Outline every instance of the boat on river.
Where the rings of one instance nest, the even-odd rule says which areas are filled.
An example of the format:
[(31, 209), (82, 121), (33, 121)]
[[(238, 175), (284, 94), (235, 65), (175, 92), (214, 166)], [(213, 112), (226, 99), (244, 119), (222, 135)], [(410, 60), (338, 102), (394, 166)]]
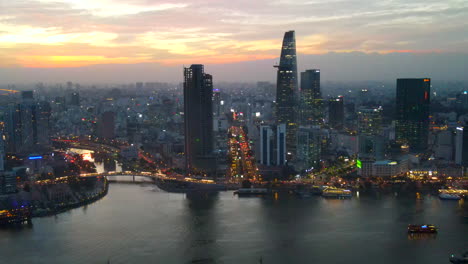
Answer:
[(409, 226), (408, 224), (408, 233), (437, 233), (437, 227), (431, 224), (427, 224), (421, 225), (410, 224)]
[(350, 198), (352, 197), (352, 193), (350, 190), (339, 188), (332, 187), (328, 187), (324, 189), (323, 188), (322, 195), (323, 197), (332, 198)]
[(17, 224), (30, 223), (31, 223), (31, 212), (32, 212), (30, 207), (22, 206), (19, 208), (17, 208), (0, 210), (0, 226)]
[(460, 200), (461, 198), (461, 196), (457, 194), (447, 193), (440, 193), (439, 196), (440, 199), (443, 200)]
[(452, 254), (449, 259), (451, 263), (458, 264), (468, 264), (468, 251), (466, 252), (460, 256), (459, 256)]
[(468, 197), (468, 190), (464, 189), (458, 189), (450, 188), (448, 189), (439, 189), (439, 198), (443, 200), (459, 200), (463, 198), (464, 197)]

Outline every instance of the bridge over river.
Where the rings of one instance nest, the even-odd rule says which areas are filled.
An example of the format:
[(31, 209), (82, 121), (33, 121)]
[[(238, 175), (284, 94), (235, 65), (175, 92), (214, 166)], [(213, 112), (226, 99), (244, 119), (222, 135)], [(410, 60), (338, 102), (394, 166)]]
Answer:
[[(160, 172), (139, 172), (127, 171), (124, 171), (120, 172), (112, 172), (94, 173), (90, 173), (80, 174), (80, 177), (89, 177), (100, 176), (104, 176), (108, 178), (110, 182), (117, 182), (120, 180), (113, 180), (110, 178), (119, 177), (126, 177), (130, 178), (131, 177), (131, 182), (137, 182), (139, 181), (136, 181), (135, 177), (143, 177), (149, 179), (153, 181), (159, 178), (160, 179), (169, 179), (173, 178), (168, 176)], [(124, 181), (126, 182), (130, 182), (130, 181)]]

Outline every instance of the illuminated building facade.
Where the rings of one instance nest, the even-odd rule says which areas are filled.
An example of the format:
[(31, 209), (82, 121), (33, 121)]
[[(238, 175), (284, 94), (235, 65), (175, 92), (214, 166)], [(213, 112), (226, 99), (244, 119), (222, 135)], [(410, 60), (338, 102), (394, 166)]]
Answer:
[(378, 108), (360, 108), (357, 113), (358, 117), (358, 133), (361, 135), (380, 135), (382, 132), (382, 108), (380, 107)]
[(297, 120), (296, 119), (296, 97), (298, 87), (296, 50), (295, 33), (294, 31), (287, 31), (284, 36), (280, 58), (280, 62), (278, 66), (277, 76), (276, 111), (276, 116), (277, 124), (286, 124), (287, 135), (286, 136), (286, 145), (289, 152), (294, 153), (295, 148)]
[(213, 115), (217, 117), (219, 117), (221, 114), (221, 97), (220, 90), (218, 89), (214, 89), (213, 92)]
[(185, 153), (187, 174), (208, 174), (217, 166), (213, 156), (213, 105), (212, 107), (213, 89), (212, 76), (208, 74), (204, 73), (204, 66), (199, 64), (194, 64), (189, 67), (184, 69), (184, 114), (185, 136)]
[(380, 160), (376, 161), (370, 160), (362, 160), (359, 167), (358, 174), (364, 177), (374, 176), (375, 177), (392, 177), (405, 174), (409, 169), (409, 162), (407, 158), (403, 158), (398, 160)]
[(372, 169), (372, 176), (379, 177), (391, 177), (395, 176), (402, 175), (408, 171), (408, 161), (405, 159), (400, 161), (386, 160), (377, 161), (373, 164)]
[(397, 90), (396, 101), (397, 105), (396, 122), (396, 141), (403, 144), (409, 144), (410, 150), (417, 151), (423, 151), (427, 149), (428, 141), (430, 106), (430, 90), (431, 80), (427, 78), (413, 79), (397, 79)]
[(312, 69), (301, 72), (300, 101), (300, 115), (301, 125), (320, 125), (323, 123), (322, 108), (322, 101), (320, 87), (320, 70), (316, 69)]

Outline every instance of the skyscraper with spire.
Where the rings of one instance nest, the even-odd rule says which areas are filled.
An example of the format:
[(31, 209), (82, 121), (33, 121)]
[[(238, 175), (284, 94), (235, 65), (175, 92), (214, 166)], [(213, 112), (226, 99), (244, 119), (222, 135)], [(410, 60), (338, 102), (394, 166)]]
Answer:
[(297, 126), (296, 107), (297, 100), (296, 99), (298, 87), (297, 66), (296, 52), (295, 31), (287, 31), (284, 36), (281, 53), (280, 62), (277, 66), (277, 82), (276, 105), (276, 118), (277, 124), (286, 124), (286, 148), (288, 153), (292, 153), (294, 156), (296, 141), (296, 135), (295, 135)]

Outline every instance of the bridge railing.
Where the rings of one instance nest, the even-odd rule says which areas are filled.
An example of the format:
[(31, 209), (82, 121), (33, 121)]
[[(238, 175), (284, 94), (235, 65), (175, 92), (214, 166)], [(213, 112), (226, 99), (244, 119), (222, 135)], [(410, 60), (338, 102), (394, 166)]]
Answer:
[(93, 173), (88, 173), (80, 174), (80, 177), (84, 177), (103, 176), (138, 176), (156, 178), (154, 177), (161, 178), (167, 178), (167, 175), (163, 174), (159, 172), (154, 173), (150, 172), (141, 172), (127, 171), (124, 171), (120, 172), (113, 172)]

